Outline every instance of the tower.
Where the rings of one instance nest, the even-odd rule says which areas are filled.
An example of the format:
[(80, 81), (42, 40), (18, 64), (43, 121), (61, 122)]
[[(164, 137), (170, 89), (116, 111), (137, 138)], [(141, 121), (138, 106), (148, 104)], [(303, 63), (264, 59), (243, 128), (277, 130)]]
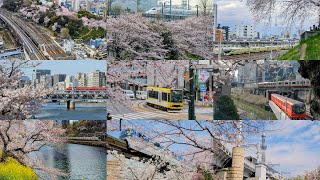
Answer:
[(261, 163), (264, 164), (266, 164), (266, 154), (265, 153), (267, 148), (266, 141), (266, 136), (264, 132), (262, 135), (262, 142), (261, 146), (262, 154), (262, 159)]

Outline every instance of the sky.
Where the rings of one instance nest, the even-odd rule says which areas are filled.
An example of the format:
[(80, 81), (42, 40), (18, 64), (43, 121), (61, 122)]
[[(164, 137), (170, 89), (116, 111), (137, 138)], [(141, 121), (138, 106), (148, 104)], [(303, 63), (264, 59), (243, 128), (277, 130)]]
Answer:
[(31, 61), (31, 63), (35, 63), (42, 62), (35, 68), (24, 68), (23, 70), (26, 76), (30, 78), (32, 77), (33, 70), (36, 69), (46, 69), (51, 70), (51, 75), (58, 74), (76, 75), (79, 72), (85, 72), (83, 73), (92, 72), (98, 70), (106, 72), (106, 61), (100, 60), (102, 61), (94, 60), (75, 60), (77, 61), (71, 60), (55, 60), (53, 61), (49, 60), (45, 60), (43, 61)]
[[(320, 164), (318, 157), (320, 157), (320, 123), (317, 121), (308, 121), (288, 120), (286, 121), (274, 121), (273, 120), (271, 124), (267, 124), (265, 128), (267, 148), (266, 153), (266, 160), (268, 164), (280, 164), (280, 166), (273, 166), (277, 171), (285, 173), (291, 172), (285, 176), (290, 177), (299, 175), (303, 175), (305, 170), (313, 170), (319, 166)], [(146, 126), (150, 129), (156, 128), (157, 129), (164, 128), (164, 125), (158, 124), (149, 123), (145, 121), (130, 121), (129, 124), (138, 124)], [(256, 135), (252, 135), (248, 138), (250, 138), (249, 144), (261, 143), (261, 134)], [(245, 148), (246, 156), (251, 156), (256, 157), (256, 153), (257, 151), (255, 147)], [(108, 134), (118, 137), (120, 134), (119, 130)]]
[[(230, 26), (231, 30), (235, 25), (240, 24), (252, 24), (256, 26), (256, 30), (263, 35), (268, 35), (275, 34), (280, 35), (283, 30), (287, 31), (287, 27), (280, 27), (283, 23), (279, 17), (280, 13), (275, 13), (272, 21), (271, 25), (266, 26), (266, 24), (262, 22), (254, 22), (251, 13), (246, 5), (246, 0), (213, 0), (218, 6), (218, 24)], [(292, 34), (297, 33), (297, 30), (300, 29), (309, 30), (309, 27), (318, 22), (318, 17), (314, 16), (309, 18), (301, 24), (297, 22), (292, 29)], [(195, 6), (199, 4), (201, 0), (190, 0), (190, 6), (195, 9)], [(181, 4), (181, 0), (173, 0), (173, 4)]]

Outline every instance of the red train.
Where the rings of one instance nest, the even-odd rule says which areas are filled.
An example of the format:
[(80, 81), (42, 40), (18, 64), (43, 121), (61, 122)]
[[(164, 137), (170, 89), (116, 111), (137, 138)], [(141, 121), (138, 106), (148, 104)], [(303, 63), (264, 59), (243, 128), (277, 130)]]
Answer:
[(106, 89), (106, 87), (84, 87), (76, 86), (74, 87), (69, 87), (64, 89), (67, 90), (79, 90), (83, 91), (90, 90), (105, 91)]
[(290, 98), (285, 97), (277, 94), (272, 94), (271, 97), (271, 101), (272, 101), (281, 109), (292, 119), (305, 119), (306, 117), (306, 108), (304, 103), (302, 102), (297, 101)]

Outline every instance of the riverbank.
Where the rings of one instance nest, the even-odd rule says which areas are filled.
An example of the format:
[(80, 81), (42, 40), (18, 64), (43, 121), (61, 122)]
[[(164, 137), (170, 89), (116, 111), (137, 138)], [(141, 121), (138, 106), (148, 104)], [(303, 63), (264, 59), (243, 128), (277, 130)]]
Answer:
[[(232, 98), (236, 107), (244, 111), (245, 113), (242, 112), (242, 119), (259, 120), (275, 120), (277, 119), (273, 112), (268, 111), (263, 108), (253, 104), (242, 101), (233, 97), (234, 98)], [(243, 117), (243, 114), (245, 114), (245, 117)]]
[(77, 144), (90, 146), (101, 147), (106, 147), (106, 142), (104, 141), (90, 141), (74, 140), (69, 140), (66, 142), (73, 144)]

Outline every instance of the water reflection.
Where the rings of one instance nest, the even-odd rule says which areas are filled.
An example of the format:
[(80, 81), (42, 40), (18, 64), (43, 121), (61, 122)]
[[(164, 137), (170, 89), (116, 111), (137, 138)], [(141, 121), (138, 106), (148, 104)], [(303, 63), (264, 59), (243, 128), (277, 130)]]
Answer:
[(84, 119), (89, 120), (105, 120), (106, 118), (106, 103), (94, 103), (76, 102), (76, 108), (73, 110), (68, 110), (65, 104), (53, 103), (47, 103), (43, 105), (35, 115), (35, 119), (42, 119), (61, 120), (71, 120), (69, 119), (78, 120)]
[[(47, 166), (54, 167), (62, 170), (68, 173), (69, 177), (58, 177), (62, 180), (66, 179), (79, 180), (85, 179), (92, 180), (106, 180), (106, 152), (105, 148), (89, 146), (73, 144), (66, 144), (61, 146), (57, 147), (46, 146), (41, 149), (40, 152), (34, 153), (30, 156), (38, 156), (44, 161)], [(42, 172), (38, 172), (42, 179), (51, 179), (50, 175), (46, 174)]]

